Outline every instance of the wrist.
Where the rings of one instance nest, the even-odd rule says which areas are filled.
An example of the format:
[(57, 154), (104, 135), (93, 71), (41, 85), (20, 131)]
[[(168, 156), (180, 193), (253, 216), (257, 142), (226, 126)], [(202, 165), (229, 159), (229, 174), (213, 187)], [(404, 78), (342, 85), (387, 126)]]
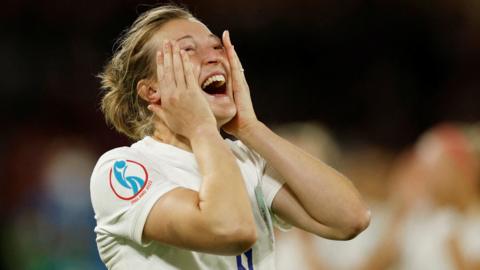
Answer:
[(192, 141), (199, 138), (220, 135), (219, 131), (216, 126), (217, 125), (211, 124), (202, 124), (194, 127), (190, 133), (188, 137), (189, 140)]
[(237, 135), (237, 138), (245, 142), (248, 141), (253, 138), (260, 132), (264, 129), (267, 128), (264, 123), (260, 121), (255, 119), (255, 120), (249, 122), (242, 126)]

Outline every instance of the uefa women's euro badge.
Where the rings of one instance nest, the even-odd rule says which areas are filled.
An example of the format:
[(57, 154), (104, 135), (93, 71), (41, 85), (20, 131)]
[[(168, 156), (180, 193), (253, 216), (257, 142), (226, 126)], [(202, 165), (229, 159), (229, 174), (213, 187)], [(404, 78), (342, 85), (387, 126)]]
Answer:
[(112, 168), (110, 170), (109, 179), (109, 183), (112, 190), (117, 197), (123, 200), (132, 200), (140, 194), (142, 194), (149, 181), (148, 178), (148, 174), (146, 168), (141, 164), (135, 161), (129, 160), (119, 160), (114, 163)]

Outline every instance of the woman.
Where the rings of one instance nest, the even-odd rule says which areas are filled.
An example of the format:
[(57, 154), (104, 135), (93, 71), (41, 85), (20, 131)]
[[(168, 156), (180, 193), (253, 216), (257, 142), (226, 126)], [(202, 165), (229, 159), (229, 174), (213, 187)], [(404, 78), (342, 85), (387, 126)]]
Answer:
[[(296, 226), (317, 235), (333, 239), (350, 239), (366, 228), (369, 222), (369, 213), (353, 185), (342, 175), (276, 135), (256, 118), (241, 64), (230, 40), (229, 32), (224, 32), (221, 40), (210, 32), (208, 28), (184, 9), (173, 6), (162, 6), (147, 11), (138, 18), (120, 41), (118, 49), (100, 76), (106, 93), (102, 101), (102, 108), (107, 120), (120, 132), (137, 141), (133, 146), (117, 148), (107, 152), (99, 160), (91, 177), (91, 196), (97, 222), (96, 233), (100, 256), (109, 269), (274, 269), (272, 219)], [(238, 141), (223, 140), (220, 129), (236, 137)], [(277, 181), (265, 174), (276, 170), (283, 180)]]

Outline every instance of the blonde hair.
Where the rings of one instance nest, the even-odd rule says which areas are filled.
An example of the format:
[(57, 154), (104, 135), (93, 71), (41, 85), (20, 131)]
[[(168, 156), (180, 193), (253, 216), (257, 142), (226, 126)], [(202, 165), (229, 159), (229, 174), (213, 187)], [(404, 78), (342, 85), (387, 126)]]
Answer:
[(190, 19), (195, 17), (189, 11), (182, 7), (171, 5), (154, 7), (140, 15), (135, 21), (130, 28), (126, 30), (117, 42), (118, 46), (110, 60), (105, 67), (102, 73), (98, 76), (101, 80), (101, 87), (105, 92), (101, 102), (101, 109), (104, 114), (107, 123), (112, 125), (117, 131), (124, 134), (134, 140), (138, 140), (147, 135), (151, 135), (154, 129), (152, 121), (153, 115), (147, 108), (146, 101), (138, 97), (136, 86), (141, 79), (149, 78), (155, 74), (155, 66), (153, 60), (155, 55), (155, 51), (147, 45), (152, 36), (166, 23), (174, 19)]

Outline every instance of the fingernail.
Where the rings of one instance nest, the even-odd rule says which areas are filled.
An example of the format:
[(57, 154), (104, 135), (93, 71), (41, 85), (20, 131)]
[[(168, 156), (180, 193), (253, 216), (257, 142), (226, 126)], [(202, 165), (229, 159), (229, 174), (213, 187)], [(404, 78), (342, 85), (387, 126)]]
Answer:
[(148, 105), (147, 108), (148, 110), (152, 111), (153, 110), (153, 106), (152, 105)]
[(180, 50), (180, 52), (183, 56), (185, 54), (185, 50), (181, 49), (183, 50)]

